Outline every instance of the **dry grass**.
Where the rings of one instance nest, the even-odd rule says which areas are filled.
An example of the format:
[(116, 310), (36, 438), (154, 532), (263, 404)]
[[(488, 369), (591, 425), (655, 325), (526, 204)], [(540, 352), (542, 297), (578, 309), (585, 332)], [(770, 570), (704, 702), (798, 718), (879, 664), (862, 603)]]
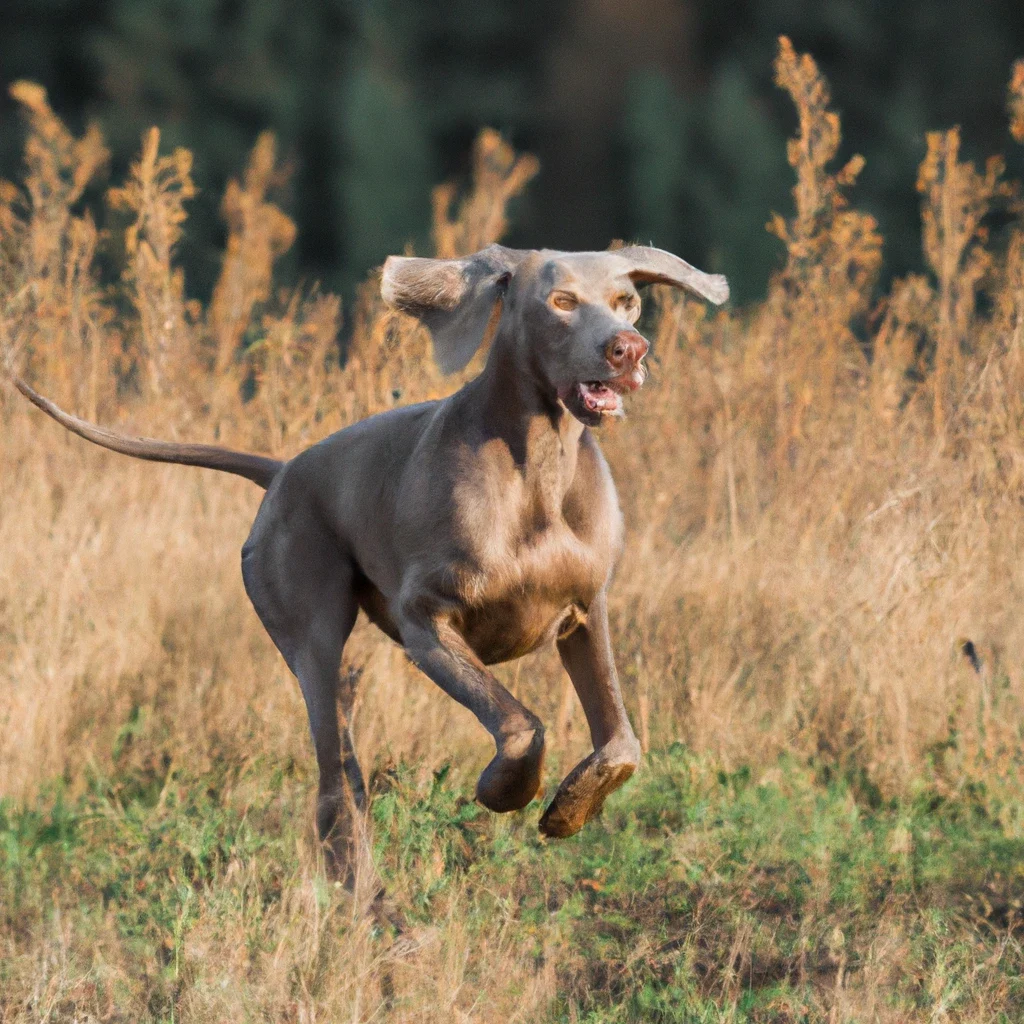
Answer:
[[(782, 751), (847, 773), (897, 797), (924, 776), (950, 797), (982, 782), (985, 809), (1016, 835), (1024, 826), (1008, 809), (1022, 784), (1024, 680), (1024, 227), (1017, 193), (994, 158), (982, 172), (959, 159), (957, 130), (930, 135), (918, 182), (929, 276), (898, 280), (880, 301), (874, 293), (883, 245), (873, 220), (848, 202), (861, 160), (832, 171), (840, 127), (815, 64), (782, 41), (776, 75), (800, 113), (789, 156), (797, 176), (794, 217), (771, 220), (789, 255), (758, 308), (719, 312), (655, 288), (651, 384), (601, 437), (620, 489), (630, 536), (612, 592), (611, 616), (628, 708), (648, 749), (679, 740), (726, 767), (773, 763)], [(198, 775), (219, 765), (312, 760), (298, 691), (245, 599), (237, 555), (261, 496), (250, 484), (198, 471), (141, 464), (103, 453), (60, 431), (6, 387), (0, 396), (0, 794), (30, 801), (47, 780), (63, 776), (72, 794), (86, 789), (89, 777), (177, 764)], [(452, 390), (429, 363), (427, 338), (410, 320), (382, 308), (371, 280), (360, 295), (349, 360), (335, 357), (341, 305), (334, 296), (276, 288), (272, 264), (292, 243), (295, 227), (271, 199), (282, 174), (267, 136), (223, 201), (229, 234), (221, 277), (207, 309), (189, 301), (174, 258), (193, 191), (188, 153), (162, 154), (153, 128), (127, 183), (108, 198), (128, 220), (123, 238), (101, 238), (79, 198), (106, 158), (98, 131), (73, 139), (31, 84), (14, 86), (30, 127), (23, 185), (0, 184), (0, 343), (5, 358), (67, 409), (137, 432), (288, 455), (363, 415)], [(520, 959), (497, 924), (484, 939), (464, 931), (457, 895), (423, 949), (377, 946), (356, 906), (341, 939), (332, 931), (313, 857), (306, 846), (267, 922), (276, 950), (246, 995), (192, 985), (178, 1010), (186, 1019), (318, 1019), (370, 1019), (380, 1001), (383, 956), (422, 1019), (536, 1019), (558, 988), (554, 969)], [(399, 651), (361, 624), (345, 659), (363, 671), (353, 720), (366, 764), (405, 760), (430, 770), (452, 757), (467, 781), (490, 754), (476, 723), (406, 665)], [(447, 256), (477, 250), (503, 231), (505, 205), (537, 170), (491, 132), (479, 140), (473, 188), (456, 213), (450, 188), (436, 192), (436, 250)], [(551, 653), (504, 670), (507, 683), (553, 727), (554, 765), (568, 766), (586, 746), (585, 722)], [(18, 976), (54, 993), (53, 1020), (83, 981), (67, 956), (74, 929), (58, 917), (42, 932), (11, 942), (38, 967)], [(190, 957), (224, 957), (238, 937), (216, 915), (192, 925)], [(846, 993), (832, 1001), (834, 1020), (903, 1019)], [(124, 252), (125, 275), (116, 290), (101, 288), (93, 265), (100, 246)], [(494, 964), (490, 1002), (467, 1000), (463, 980), (479, 977), (482, 963)], [(1010, 94), (1013, 131), (1022, 139), (1022, 72), (1017, 65)], [(993, 209), (1009, 209), (1013, 226), (993, 241), (986, 228)], [(317, 997), (295, 1003), (296, 979)], [(968, 639), (981, 660), (977, 671), (963, 652)]]

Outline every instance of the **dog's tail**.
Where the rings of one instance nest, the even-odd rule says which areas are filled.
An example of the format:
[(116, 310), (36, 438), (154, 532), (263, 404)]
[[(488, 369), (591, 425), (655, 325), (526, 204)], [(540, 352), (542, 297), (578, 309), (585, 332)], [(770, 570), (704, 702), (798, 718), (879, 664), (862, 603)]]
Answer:
[(264, 488), (268, 486), (285, 463), (266, 457), (237, 451), (213, 445), (179, 443), (127, 436), (95, 425), (66, 413), (55, 404), (39, 394), (18, 377), (14, 377), (14, 383), (18, 390), (40, 409), (70, 431), (106, 449), (144, 460), (203, 467), (222, 471), (244, 477)]

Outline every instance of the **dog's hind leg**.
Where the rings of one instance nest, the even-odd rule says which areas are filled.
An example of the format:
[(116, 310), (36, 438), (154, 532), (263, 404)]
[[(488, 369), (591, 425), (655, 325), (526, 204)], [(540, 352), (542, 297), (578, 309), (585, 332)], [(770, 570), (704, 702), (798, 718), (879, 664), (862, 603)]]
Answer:
[(362, 670), (351, 669), (341, 677), (340, 706), (341, 715), (340, 726), (340, 733), (343, 767), (356, 808), (361, 811), (365, 810), (366, 802), (366, 791), (365, 782), (361, 767), (358, 761), (351, 731), (351, 719)]
[(242, 562), (246, 590), (264, 626), (299, 681), (307, 711), (319, 772), (316, 824), (332, 875), (351, 883), (355, 848), (353, 811), (365, 805), (365, 789), (347, 720), (339, 721), (339, 673), (342, 651), (356, 620), (358, 605), (353, 589), (354, 569), (333, 538), (320, 524), (306, 521), (299, 513), (277, 528), (261, 515), (243, 551)]

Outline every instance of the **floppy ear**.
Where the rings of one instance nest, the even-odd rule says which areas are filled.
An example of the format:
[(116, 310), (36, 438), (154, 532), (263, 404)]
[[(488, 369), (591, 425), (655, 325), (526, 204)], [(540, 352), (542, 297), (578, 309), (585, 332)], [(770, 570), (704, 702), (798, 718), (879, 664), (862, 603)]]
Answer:
[(459, 259), (438, 259), (390, 256), (384, 264), (381, 287), (382, 298), (388, 303), (420, 319), (431, 331), (435, 360), (443, 373), (450, 374), (464, 368), (482, 343), (496, 305), (503, 295), (513, 272), (526, 253), (493, 245), (471, 256)]
[(628, 275), (635, 284), (654, 283), (664, 283), (687, 289), (716, 304), (724, 303), (729, 297), (729, 287), (725, 276), (708, 274), (699, 270), (678, 257), (666, 251), (651, 247), (639, 246), (628, 246), (614, 251), (614, 255), (628, 261), (631, 265)]

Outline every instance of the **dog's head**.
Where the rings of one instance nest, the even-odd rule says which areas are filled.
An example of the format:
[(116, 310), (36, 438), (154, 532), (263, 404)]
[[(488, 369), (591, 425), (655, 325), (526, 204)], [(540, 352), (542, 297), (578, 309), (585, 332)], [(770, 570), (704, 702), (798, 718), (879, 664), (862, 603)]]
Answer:
[(622, 414), (622, 395), (641, 386), (646, 373), (643, 363), (649, 344), (634, 328), (641, 309), (636, 286), (656, 282), (684, 288), (716, 304), (724, 302), (730, 293), (724, 276), (706, 274), (666, 251), (636, 245), (606, 252), (569, 253), (545, 250), (512, 250), (495, 244), (469, 257), (448, 260), (390, 256), (383, 267), (382, 292), (385, 301), (418, 317), (431, 331), (436, 359), (443, 372), (451, 373), (465, 367), (487, 335), (496, 329), (506, 344), (515, 346), (517, 367), (532, 375), (542, 390), (561, 401), (576, 418), (588, 425), (598, 425), (605, 416)]

